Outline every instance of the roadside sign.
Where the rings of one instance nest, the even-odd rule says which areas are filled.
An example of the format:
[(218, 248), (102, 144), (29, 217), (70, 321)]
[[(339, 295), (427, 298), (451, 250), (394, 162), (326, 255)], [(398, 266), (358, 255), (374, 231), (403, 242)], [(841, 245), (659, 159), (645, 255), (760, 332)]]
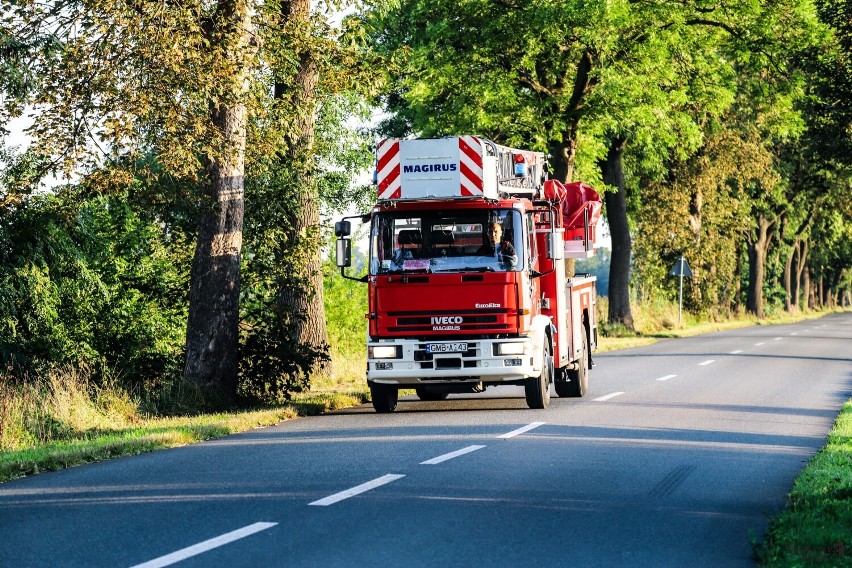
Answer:
[(693, 277), (693, 274), (688, 263), (682, 255), (674, 264), (672, 268), (669, 273), (671, 276)]

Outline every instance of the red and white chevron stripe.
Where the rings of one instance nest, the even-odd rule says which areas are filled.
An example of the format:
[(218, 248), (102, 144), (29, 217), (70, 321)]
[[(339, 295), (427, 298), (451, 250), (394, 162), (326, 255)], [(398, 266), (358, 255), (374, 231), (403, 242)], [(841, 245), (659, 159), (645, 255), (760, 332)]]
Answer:
[(483, 150), (481, 141), (477, 138), (473, 136), (459, 136), (459, 162), (461, 193), (462, 196), (475, 196), (483, 194), (483, 162), (482, 158)]
[(381, 199), (396, 199), (401, 197), (401, 178), (400, 155), (400, 141), (396, 139), (386, 139), (381, 141), (377, 148), (377, 165), (378, 197)]

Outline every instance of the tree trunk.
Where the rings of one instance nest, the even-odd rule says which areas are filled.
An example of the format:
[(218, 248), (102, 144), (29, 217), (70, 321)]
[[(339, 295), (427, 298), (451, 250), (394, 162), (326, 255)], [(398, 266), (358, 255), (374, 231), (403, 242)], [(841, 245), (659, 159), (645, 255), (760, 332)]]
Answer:
[(803, 283), (805, 303), (807, 310), (813, 310), (815, 305), (813, 295), (813, 288), (811, 285), (811, 276), (810, 269), (806, 267), (803, 274)]
[(692, 231), (696, 249), (700, 250), (701, 243), (702, 223), (702, 208), (703, 198), (700, 186), (697, 186), (690, 199), (689, 212), (689, 224)]
[[(316, 55), (310, 48), (299, 52), (299, 67), (291, 92), (287, 93), (285, 85), (275, 84), (276, 99), (287, 95), (301, 107), (294, 122), (292, 133), (288, 138), (289, 156), (281, 159), (290, 160), (297, 172), (299, 187), (296, 208), (290, 212), (294, 239), (293, 247), (298, 254), (291, 250), (283, 261), (291, 266), (286, 271), (292, 278), (279, 290), (279, 300), (285, 320), (284, 324), (292, 327), (292, 336), (299, 349), (307, 358), (308, 376), (329, 367), (328, 340), (324, 309), (319, 198), (314, 171), (313, 153), (319, 72)], [(282, 3), (282, 14), (286, 20), (306, 29), (310, 24), (310, 0), (293, 0)]]
[[(807, 259), (809, 252), (809, 245), (807, 239), (801, 243), (799, 252), (796, 259), (795, 278), (795, 302), (798, 309), (807, 309), (808, 305), (809, 288), (806, 284), (808, 276), (807, 268)], [(802, 296), (804, 299), (804, 308), (802, 305)]]
[(622, 324), (631, 330), (635, 329), (631, 311), (629, 294), (630, 266), (632, 245), (627, 216), (626, 193), (622, 161), (622, 157), (627, 140), (624, 136), (612, 139), (606, 160), (601, 164), (604, 183), (617, 187), (617, 192), (606, 192), (605, 197), (607, 218), (612, 240), (612, 255), (610, 261), (610, 271), (608, 297), (609, 301), (608, 319), (610, 323)]
[(236, 396), (241, 252), (244, 208), (244, 173), (246, 142), (247, 108), (244, 99), (248, 86), (248, 61), (253, 55), (251, 40), (252, 30), (250, 6), (246, 3), (223, 1), (218, 5), (215, 19), (208, 36), (211, 41), (211, 50), (221, 51), (234, 59), (227, 61), (235, 70), (228, 84), (223, 86), (222, 102), (211, 102), (211, 120), (221, 135), (222, 146), (206, 157), (204, 191), (206, 198), (199, 224), (199, 232), (190, 277), (189, 311), (187, 325), (185, 378), (205, 388), (216, 391), (228, 400)]
[(794, 290), (795, 286), (793, 277), (794, 267), (793, 268), (794, 258), (798, 255), (799, 247), (799, 242), (797, 239), (794, 243), (787, 258), (783, 274), (783, 283), (785, 291), (785, 309), (788, 313), (792, 313), (797, 303), (794, 299)]
[(741, 275), (744, 273), (742, 248), (743, 246), (743, 240), (741, 240), (737, 243), (736, 250), (736, 258), (735, 273), (737, 277), (734, 284), (734, 310), (738, 313), (742, 313), (742, 290)]
[(759, 214), (758, 221), (757, 234), (750, 237), (748, 244), (749, 270), (749, 283), (746, 306), (747, 310), (760, 318), (764, 318), (764, 309), (763, 290), (765, 275), (766, 258), (771, 241), (771, 235), (770, 231), (774, 222)]
[(563, 140), (557, 142), (553, 141), (550, 143), (551, 165), (552, 170), (551, 177), (564, 183), (568, 183), (572, 180), (574, 165), (576, 157), (577, 145), (576, 134), (577, 136), (577, 126), (576, 124), (563, 134)]

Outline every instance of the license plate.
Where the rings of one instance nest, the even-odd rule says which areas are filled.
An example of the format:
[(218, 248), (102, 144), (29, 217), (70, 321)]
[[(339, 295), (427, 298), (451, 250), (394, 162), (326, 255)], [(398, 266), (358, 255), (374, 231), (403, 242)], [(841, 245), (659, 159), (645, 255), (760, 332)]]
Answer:
[(435, 344), (427, 344), (427, 353), (448, 353), (467, 352), (468, 348), (468, 343), (437, 343)]

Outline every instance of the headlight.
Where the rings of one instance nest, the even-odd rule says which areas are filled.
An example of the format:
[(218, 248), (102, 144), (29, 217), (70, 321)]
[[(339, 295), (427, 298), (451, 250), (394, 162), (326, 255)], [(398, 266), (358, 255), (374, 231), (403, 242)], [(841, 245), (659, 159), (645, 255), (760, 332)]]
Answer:
[(516, 343), (500, 343), (496, 344), (496, 355), (519, 355), (524, 353), (524, 343), (514, 342)]
[(400, 357), (398, 346), (394, 345), (383, 345), (379, 346), (370, 346), (368, 349), (368, 356), (372, 359), (379, 359), (396, 358)]

